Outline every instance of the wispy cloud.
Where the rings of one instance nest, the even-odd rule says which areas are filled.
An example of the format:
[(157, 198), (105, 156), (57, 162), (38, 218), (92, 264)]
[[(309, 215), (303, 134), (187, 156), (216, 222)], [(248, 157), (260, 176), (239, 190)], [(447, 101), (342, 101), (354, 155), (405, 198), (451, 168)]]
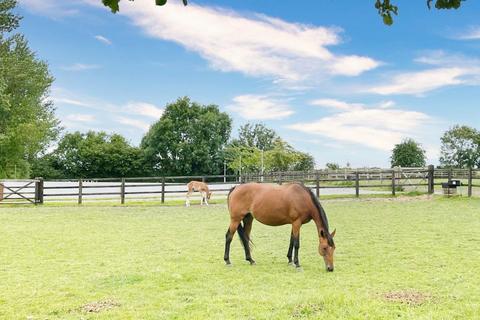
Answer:
[(118, 116), (120, 117), (116, 117), (116, 122), (129, 126), (131, 126), (140, 129), (145, 132), (146, 132), (149, 130), (150, 126), (150, 124), (146, 122), (140, 120), (129, 118), (130, 117)]
[(66, 66), (62, 67), (63, 70), (77, 72), (85, 71), (89, 70), (93, 70), (101, 68), (101, 66), (95, 64), (91, 64), (75, 63), (75, 64), (68, 66)]
[(59, 18), (78, 14), (79, 10), (75, 6), (82, 2), (77, 0), (70, 1), (48, 0), (20, 0), (19, 2), (21, 6), (32, 13), (41, 15), (46, 16), (52, 18)]
[(457, 34), (454, 38), (458, 40), (480, 40), (480, 26), (472, 26), (467, 30), (461, 33)]
[(112, 45), (112, 41), (104, 36), (100, 35), (96, 35), (94, 38), (99, 41), (107, 45)]
[(333, 105), (341, 106), (335, 114), (321, 118), (312, 122), (298, 123), (288, 126), (289, 128), (309, 134), (314, 134), (323, 136), (340, 142), (351, 143), (365, 146), (376, 149), (387, 151), (391, 150), (395, 144), (400, 142), (403, 138), (411, 136), (413, 131), (414, 132), (431, 120), (429, 116), (423, 113), (414, 111), (408, 111), (399, 109), (383, 108), (378, 106), (372, 107), (357, 103), (352, 104), (341, 101), (336, 101), (330, 98), (328, 103), (316, 104), (317, 106), (321, 106), (329, 108)]
[(80, 122), (91, 122), (95, 121), (95, 116), (90, 114), (69, 114), (65, 119), (69, 121)]
[(382, 82), (382, 84), (374, 85), (363, 91), (383, 95), (420, 95), (443, 87), (459, 85), (478, 85), (480, 76), (480, 59), (472, 58), (459, 54), (449, 54), (443, 51), (439, 50), (429, 52), (425, 55), (416, 58), (415, 62), (431, 67), (425, 70), (398, 73), (392, 76), (391, 79)]
[(272, 120), (285, 118), (293, 114), (294, 112), (287, 103), (275, 98), (263, 95), (242, 95), (233, 98), (233, 104), (227, 107), (227, 109), (238, 114), (242, 117), (249, 120)]
[(253, 76), (265, 76), (279, 80), (293, 82), (320, 76), (331, 76), (335, 75), (354, 76), (377, 67), (379, 62), (369, 57), (357, 55), (347, 55), (335, 54), (326, 47), (341, 44), (340, 28), (313, 26), (290, 22), (260, 14), (245, 14), (217, 7), (210, 7), (191, 4), (187, 7), (173, 2), (159, 10), (155, 6), (154, 2), (149, 0), (138, 0), (134, 3), (124, 2), (121, 13), (127, 16), (148, 35), (158, 39), (176, 42), (189, 50), (196, 52), (209, 62), (213, 68), (224, 71), (234, 71)]
[(130, 113), (148, 117), (159, 120), (158, 119), (163, 115), (164, 109), (156, 106), (152, 104), (144, 102), (129, 102), (124, 108), (127, 112), (131, 112)]

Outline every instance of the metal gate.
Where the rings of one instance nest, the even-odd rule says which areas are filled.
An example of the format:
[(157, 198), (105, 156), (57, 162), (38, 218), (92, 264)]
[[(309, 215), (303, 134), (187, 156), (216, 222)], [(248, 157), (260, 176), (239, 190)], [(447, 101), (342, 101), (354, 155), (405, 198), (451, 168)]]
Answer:
[(34, 205), (43, 203), (43, 181), (35, 179), (33, 180), (0, 180), (0, 205), (11, 204), (9, 205), (24, 204), (34, 204)]

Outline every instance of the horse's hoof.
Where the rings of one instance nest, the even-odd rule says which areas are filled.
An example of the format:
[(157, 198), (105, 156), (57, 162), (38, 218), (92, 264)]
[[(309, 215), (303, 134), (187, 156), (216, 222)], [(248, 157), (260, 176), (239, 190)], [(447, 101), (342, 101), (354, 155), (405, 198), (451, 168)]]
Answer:
[(227, 264), (226, 262), (226, 267), (232, 267), (233, 266), (229, 261)]
[(288, 266), (295, 267), (295, 264), (292, 262), (288, 262)]
[(250, 260), (250, 265), (256, 265), (256, 262), (252, 260), (251, 262)]
[(300, 266), (296, 266), (296, 271), (299, 272), (303, 272), (303, 268)]

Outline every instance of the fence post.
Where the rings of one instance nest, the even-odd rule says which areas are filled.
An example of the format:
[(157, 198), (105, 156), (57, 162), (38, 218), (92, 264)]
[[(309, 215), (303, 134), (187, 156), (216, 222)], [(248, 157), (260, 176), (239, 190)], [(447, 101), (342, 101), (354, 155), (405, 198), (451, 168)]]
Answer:
[(434, 192), (434, 167), (433, 165), (429, 165), (428, 168), (428, 192), (429, 194), (433, 194)]
[(392, 171), (392, 196), (396, 196), (396, 176), (394, 168)]
[(121, 181), (120, 195), (121, 197), (121, 204), (125, 204), (125, 178), (122, 178)]
[(316, 195), (318, 199), (320, 196), (320, 176), (317, 170), (316, 175)]
[(44, 202), (44, 182), (43, 178), (36, 178), (38, 181), (35, 182), (35, 204), (43, 204)]
[(161, 203), (163, 204), (165, 201), (165, 177), (162, 177), (161, 193)]
[(78, 190), (79, 194), (78, 192), (78, 204), (82, 204), (83, 192), (83, 180), (81, 179), (79, 179), (78, 184), (79, 182)]
[(448, 182), (450, 185), (452, 178), (452, 173), (453, 169), (451, 167), (448, 172)]
[(468, 173), (468, 197), (470, 197), (472, 196), (472, 192), (473, 182), (472, 184), (473, 178), (473, 171), (472, 167), (470, 167)]
[(0, 201), (4, 200), (3, 199), (4, 190), (4, 186), (1, 182), (0, 185)]
[(355, 174), (355, 183), (356, 197), (358, 198), (360, 194), (359, 178), (359, 174), (358, 169)]
[(282, 173), (280, 170), (279, 175), (279, 177), (278, 182), (279, 180), (279, 185), (282, 185)]

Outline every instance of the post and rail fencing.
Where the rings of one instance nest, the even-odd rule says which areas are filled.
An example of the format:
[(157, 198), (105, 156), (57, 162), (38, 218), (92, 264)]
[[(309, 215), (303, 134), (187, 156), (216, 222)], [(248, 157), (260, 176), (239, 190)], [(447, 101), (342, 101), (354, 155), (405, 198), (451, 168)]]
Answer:
[(51, 180), (44, 180), (40, 178), (29, 180), (0, 180), (0, 204), (42, 204), (46, 202), (74, 202), (81, 204), (87, 201), (106, 201), (124, 204), (130, 201), (143, 201), (154, 200), (162, 203), (176, 199), (184, 201), (187, 190), (186, 185), (191, 180), (205, 181), (213, 193), (213, 199), (225, 198), (230, 188), (241, 183), (256, 182), (281, 184), (291, 182), (300, 182), (312, 189), (318, 197), (330, 196), (337, 197), (384, 196), (390, 195), (394, 196), (407, 193), (422, 194), (441, 193), (442, 183), (457, 180), (461, 181), (460, 193), (469, 196), (480, 195), (480, 169), (440, 169), (430, 166), (425, 168), (361, 169), (319, 170), (304, 172), (273, 172), (261, 174), (255, 173), (245, 173), (241, 175), (172, 176), (158, 177)]

